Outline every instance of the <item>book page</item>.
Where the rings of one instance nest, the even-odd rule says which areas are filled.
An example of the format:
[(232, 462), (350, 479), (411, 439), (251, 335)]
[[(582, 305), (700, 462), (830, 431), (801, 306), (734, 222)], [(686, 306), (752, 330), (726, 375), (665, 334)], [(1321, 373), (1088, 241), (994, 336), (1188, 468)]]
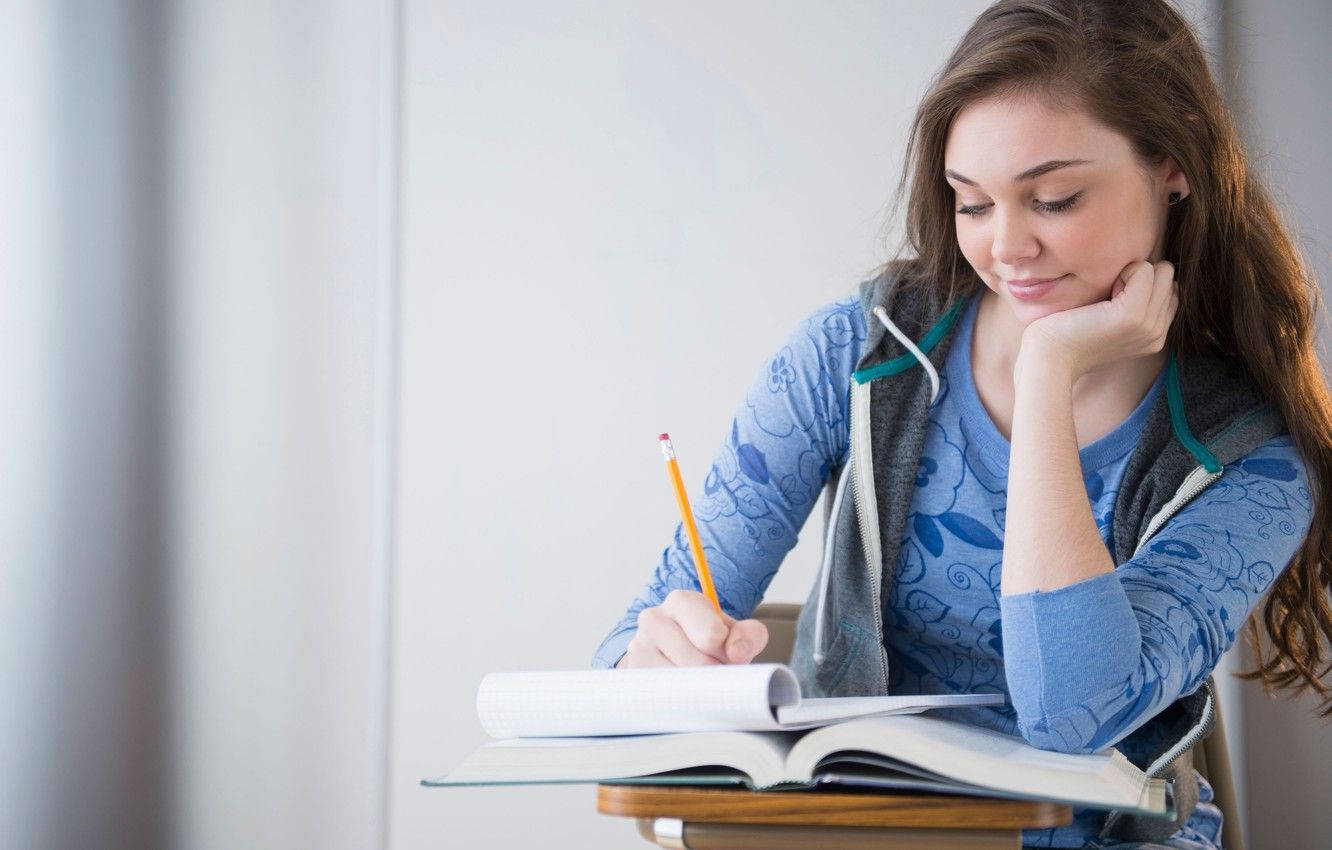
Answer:
[(780, 729), (772, 708), (799, 702), (799, 688), (793, 673), (782, 664), (752, 664), (693, 667), (493, 673), (484, 678), (477, 694), (477, 712), (485, 732), (496, 738), (563, 736), (624, 735), (701, 731), (748, 730), (759, 731)]
[(1001, 705), (1005, 702), (1003, 694), (948, 694), (944, 695), (917, 695), (819, 698), (805, 699), (797, 705), (784, 706), (778, 709), (777, 716), (785, 729), (804, 728), (863, 716), (894, 714), (920, 713), (931, 708), (946, 708), (981, 705)]
[(781, 733), (708, 732), (618, 737), (528, 738), (490, 742), (473, 752), (463, 763), (444, 777), (422, 780), (428, 786), (602, 781), (650, 775), (693, 768), (725, 766), (744, 776), (748, 785), (759, 787), (783, 781), (784, 760), (795, 736)]
[(1036, 749), (1021, 739), (969, 724), (935, 718), (912, 716), (890, 716), (854, 720), (810, 732), (793, 747), (788, 760), (788, 772), (802, 777), (815, 774), (819, 763), (833, 760), (826, 757), (841, 751), (859, 751), (882, 754), (958, 782), (1032, 797), (1106, 808), (1164, 807), (1165, 802), (1153, 793), (1146, 776), (1115, 751), (1093, 754), (1068, 754)]

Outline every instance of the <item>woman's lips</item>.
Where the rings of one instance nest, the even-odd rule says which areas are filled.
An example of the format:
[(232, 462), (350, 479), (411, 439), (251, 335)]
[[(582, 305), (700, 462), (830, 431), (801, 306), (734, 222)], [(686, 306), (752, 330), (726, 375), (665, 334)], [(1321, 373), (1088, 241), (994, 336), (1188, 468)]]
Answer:
[(1064, 275), (1059, 277), (1043, 279), (1033, 278), (1005, 281), (1010, 292), (1015, 298), (1025, 301), (1033, 301), (1041, 299), (1055, 288), (1068, 275)]

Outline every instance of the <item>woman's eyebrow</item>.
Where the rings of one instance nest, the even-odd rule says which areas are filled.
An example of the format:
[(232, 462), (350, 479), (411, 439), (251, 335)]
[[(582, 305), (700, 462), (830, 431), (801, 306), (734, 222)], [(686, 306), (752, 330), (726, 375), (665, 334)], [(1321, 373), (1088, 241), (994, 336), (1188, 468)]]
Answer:
[[(1013, 178), (1013, 182), (1020, 182), (1033, 179), (1055, 170), (1078, 165), (1087, 164), (1093, 161), (1082, 159), (1076, 160), (1051, 160), (1024, 171)], [(974, 181), (955, 172), (950, 169), (946, 169), (945, 174), (954, 180), (973, 186), (977, 185)]]

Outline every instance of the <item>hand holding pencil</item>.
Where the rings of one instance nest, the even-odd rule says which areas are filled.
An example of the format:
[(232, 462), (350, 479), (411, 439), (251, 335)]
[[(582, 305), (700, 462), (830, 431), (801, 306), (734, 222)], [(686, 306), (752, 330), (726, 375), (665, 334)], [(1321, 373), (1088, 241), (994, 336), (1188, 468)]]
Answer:
[(723, 663), (748, 663), (766, 646), (768, 638), (766, 627), (756, 619), (736, 620), (723, 611), (709, 572), (702, 546), (683, 485), (669, 435), (663, 433), (659, 439), (698, 575), (701, 592), (677, 589), (671, 592), (661, 605), (644, 609), (638, 616), (638, 630), (617, 667), (669, 666), (699, 666)]

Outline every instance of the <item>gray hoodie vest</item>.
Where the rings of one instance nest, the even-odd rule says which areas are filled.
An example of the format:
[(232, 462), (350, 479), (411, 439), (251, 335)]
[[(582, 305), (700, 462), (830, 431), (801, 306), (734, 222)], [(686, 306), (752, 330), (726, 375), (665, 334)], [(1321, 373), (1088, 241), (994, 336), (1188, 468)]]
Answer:
[[(925, 371), (872, 313), (880, 305), (895, 323), (942, 372), (962, 302), (947, 306), (930, 287), (897, 287), (903, 267), (899, 265), (860, 286), (868, 333), (851, 385), (849, 461), (828, 482), (824, 563), (820, 578), (800, 614), (791, 664), (805, 693), (813, 697), (887, 694), (888, 658), (884, 647), (883, 612), (897, 564), (928, 420), (932, 386)], [(1114, 510), (1112, 557), (1117, 564), (1128, 560), (1178, 510), (1221, 475), (1221, 469), (1287, 429), (1243, 371), (1228, 363), (1181, 356), (1168, 360), (1165, 390), (1152, 410), (1125, 472)], [(1176, 812), (1174, 821), (1111, 813), (1101, 835), (1127, 840), (1160, 841), (1184, 824), (1197, 802), (1198, 788), (1192, 768), (1191, 747), (1211, 730), (1214, 699), (1210, 680), (1194, 693), (1181, 698), (1133, 734), (1165, 733), (1165, 741), (1140, 768), (1172, 782)]]

